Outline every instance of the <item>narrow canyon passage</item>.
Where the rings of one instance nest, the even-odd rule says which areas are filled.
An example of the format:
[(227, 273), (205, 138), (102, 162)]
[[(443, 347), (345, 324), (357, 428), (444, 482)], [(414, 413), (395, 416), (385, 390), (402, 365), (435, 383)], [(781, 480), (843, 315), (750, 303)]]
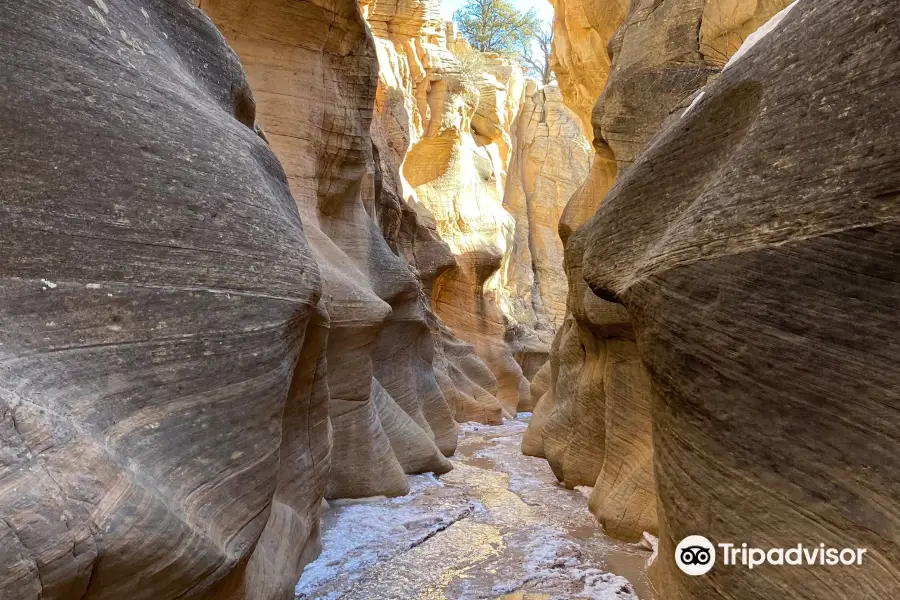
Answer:
[(899, 0), (0, 0), (0, 600), (900, 600), (900, 63)]
[(307, 566), (296, 590), (299, 599), (360, 600), (416, 599), (453, 600), (484, 598), (521, 599), (550, 599), (647, 600), (653, 598), (646, 580), (645, 563), (650, 553), (635, 545), (616, 542), (604, 536), (587, 508), (582, 492), (560, 487), (546, 461), (520, 454), (521, 438), (530, 415), (524, 414), (497, 427), (471, 423), (462, 426), (458, 453), (452, 458), (454, 470), (438, 478), (429, 474), (410, 476), (411, 492), (403, 497), (333, 502), (323, 517), (323, 551), (319, 558)]

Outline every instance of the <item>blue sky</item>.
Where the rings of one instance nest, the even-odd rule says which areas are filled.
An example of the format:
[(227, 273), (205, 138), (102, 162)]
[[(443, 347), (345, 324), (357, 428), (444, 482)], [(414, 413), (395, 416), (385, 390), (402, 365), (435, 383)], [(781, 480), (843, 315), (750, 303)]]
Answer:
[[(511, 0), (514, 5), (520, 10), (524, 12), (531, 8), (535, 8), (541, 18), (548, 23), (552, 22), (553, 16), (553, 8), (547, 0)], [(441, 0), (441, 12), (445, 19), (452, 20), (452, 15), (455, 10), (465, 3), (465, 0)]]

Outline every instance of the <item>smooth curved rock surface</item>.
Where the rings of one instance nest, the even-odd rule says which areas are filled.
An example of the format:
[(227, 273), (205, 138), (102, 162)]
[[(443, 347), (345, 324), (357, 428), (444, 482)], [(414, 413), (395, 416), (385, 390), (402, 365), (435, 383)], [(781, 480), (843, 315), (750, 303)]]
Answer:
[(457, 427), (434, 377), (428, 347), (431, 342), (418, 281), (403, 259), (393, 252), (366, 207), (374, 193), (375, 158), (369, 132), (378, 77), (376, 53), (367, 26), (354, 2), (348, 0), (290, 5), (275, 1), (201, 0), (201, 7), (211, 15), (242, 59), (259, 105), (259, 119), (274, 150), (284, 163), (315, 257), (323, 273), (323, 299), (331, 316), (331, 333), (327, 352), (331, 423), (335, 433), (327, 498), (404, 494), (409, 489), (404, 473), (425, 470), (445, 471), (450, 467), (442, 455), (454, 453)]
[(532, 381), (532, 392), (547, 387), (534, 404), (532, 416), (523, 435), (522, 446), (522, 452), (526, 455), (545, 458), (543, 438), (543, 430), (549, 417), (555, 408), (555, 383), (558, 379), (559, 359), (559, 345), (563, 328), (558, 328), (549, 355), (549, 359), (545, 365)]
[(62, 599), (289, 598), (304, 563), (317, 552), (319, 505), (328, 466), (329, 433), (324, 353), (329, 317), (319, 304), (320, 279), (281, 165), (254, 129), (254, 100), (237, 58), (209, 20), (188, 2), (122, 0), (114, 3), (46, 1), (0, 4), (0, 45), (3, 49), (0, 172), (0, 245), (0, 480), (0, 595), (5, 599)]
[[(662, 134), (638, 158), (588, 225), (584, 275), (596, 293), (626, 306), (653, 382), (654, 449), (662, 522), (656, 580), (668, 599), (747, 599), (894, 598), (900, 595), (900, 538), (897, 533), (898, 430), (900, 426), (900, 374), (897, 369), (900, 232), (900, 150), (895, 133), (900, 71), (900, 36), (895, 3), (888, 0), (800, 2), (780, 25), (719, 77), (686, 115), (675, 114)], [(813, 545), (869, 549), (861, 567), (715, 568), (705, 577), (687, 577), (674, 567), (673, 546), (688, 533), (763, 548)]]
[(595, 137), (608, 144), (617, 162), (619, 171), (626, 170), (658, 131), (666, 118), (679, 106), (687, 106), (693, 94), (718, 74), (724, 64), (737, 49), (744, 37), (790, 3), (790, 0), (664, 0), (657, 2), (633, 2), (624, 22), (609, 43), (613, 66), (607, 84), (593, 111), (592, 119)]
[[(425, 321), (430, 332), (430, 350), (424, 349), (427, 339), (421, 342), (424, 352), (432, 357), (434, 384), (429, 384), (430, 393), (440, 392), (456, 421), (476, 420), (493, 423), (499, 419), (500, 407), (496, 400), (497, 380), (477, 354), (474, 347), (459, 340), (433, 311), (432, 290), (436, 279), (458, 266), (450, 245), (442, 237), (441, 227), (429, 207), (419, 199), (415, 188), (408, 179), (405, 167), (411, 147), (427, 134), (425, 127), (432, 114), (453, 108), (456, 96), (444, 94), (427, 98), (434, 72), (433, 60), (454, 61), (447, 48), (446, 26), (435, 1), (413, 4), (382, 2), (360, 2), (360, 8), (374, 35), (379, 67), (379, 78), (375, 101), (375, 109), (370, 130), (375, 158), (372, 184), (366, 204), (392, 250), (404, 258), (413, 270), (418, 280)], [(441, 162), (433, 163), (426, 156), (424, 168), (441, 168)], [(420, 152), (412, 156), (409, 164), (415, 163)]]
[(523, 452), (546, 457), (558, 478), (567, 486), (592, 486), (591, 508), (610, 536), (633, 541), (640, 539), (643, 531), (657, 531), (652, 463), (648, 380), (634, 347), (634, 336), (625, 309), (594, 295), (583, 280), (581, 255), (584, 251), (585, 237), (578, 228), (596, 209), (602, 197), (593, 185), (597, 181), (606, 183), (602, 160), (594, 162), (594, 170), (600, 165), (600, 174), (593, 173), (566, 207), (559, 225), (560, 235), (565, 243), (565, 271), (569, 281), (567, 304), (568, 316), (558, 331), (551, 355), (551, 379), (548, 393), (541, 397), (523, 441)]
[[(412, 143), (403, 165), (404, 176), (435, 220), (439, 236), (448, 243), (456, 264), (438, 276), (433, 284), (432, 301), (436, 315), (462, 340), (472, 346), (497, 380), (496, 397), (506, 416), (514, 416), (520, 402), (528, 397), (528, 384), (507, 340), (508, 320), (490, 290), (498, 288), (500, 266), (514, 235), (515, 221), (501, 206), (509, 151), (509, 130), (511, 115), (517, 114), (520, 97), (521, 70), (466, 73), (457, 57), (444, 46), (429, 44), (426, 77), (416, 89), (422, 120), (422, 137)], [(513, 107), (506, 111), (507, 98)], [(488, 128), (487, 123), (503, 124)]]
[(589, 138), (593, 140), (592, 110), (606, 83), (611, 68), (611, 57), (607, 46), (629, 10), (630, 0), (551, 0), (554, 10), (551, 64), (567, 106), (578, 115)]
[[(532, 433), (528, 451), (545, 455), (563, 484), (594, 486), (590, 506), (608, 534), (636, 542), (644, 531), (657, 532), (651, 437), (650, 380), (638, 356), (631, 321), (622, 307), (594, 295), (584, 282), (583, 271), (587, 234), (578, 228), (597, 211), (618, 175), (623, 175), (670, 115), (689, 109), (698, 89), (717, 76), (724, 62), (738, 49), (732, 44), (787, 3), (751, 0), (664, 0), (657, 2), (632, 2), (621, 27), (607, 40), (612, 65), (603, 92), (593, 109), (593, 143), (596, 153), (588, 179), (567, 205), (560, 221), (560, 234), (566, 245), (566, 274), (569, 282), (568, 317), (560, 336), (557, 377), (552, 381), (554, 408), (532, 425), (541, 429)], [(608, 18), (594, 27), (596, 32), (610, 32)], [(555, 29), (572, 27), (558, 14)], [(556, 54), (575, 51), (562, 42)], [(564, 99), (573, 103), (571, 90), (563, 86)], [(614, 6), (606, 3), (604, 15), (611, 18)], [(713, 57), (715, 47), (724, 54)], [(573, 37), (567, 30), (557, 34)]]
[(550, 390), (551, 376), (551, 365), (548, 359), (539, 369), (530, 382), (530, 388), (531, 396), (527, 411), (529, 412), (533, 411), (542, 397)]
[(748, 38), (752, 35), (774, 15), (790, 4), (793, 0), (757, 0), (753, 1), (741, 0), (707, 0), (703, 9), (700, 32), (700, 50), (707, 61), (724, 66)]

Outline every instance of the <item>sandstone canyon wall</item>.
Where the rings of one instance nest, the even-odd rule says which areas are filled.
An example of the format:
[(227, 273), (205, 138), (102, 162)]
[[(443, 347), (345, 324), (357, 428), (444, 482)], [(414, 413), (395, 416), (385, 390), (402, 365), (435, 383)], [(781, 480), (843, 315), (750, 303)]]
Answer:
[[(457, 419), (497, 422), (503, 412), (515, 411), (520, 386), (527, 386), (504, 339), (505, 321), (494, 305), (488, 302), (483, 289), (484, 280), (497, 269), (489, 263), (491, 256), (501, 256), (511, 220), (500, 205), (504, 161), (500, 151), (508, 153), (508, 139), (502, 140), (502, 126), (484, 144), (476, 144), (473, 131), (476, 111), (507, 121), (506, 98), (514, 111), (519, 96), (506, 93), (506, 86), (483, 72), (466, 72), (463, 65), (448, 47), (447, 31), (436, 1), (408, 7), (387, 3), (362, 4), (363, 12), (373, 31), (381, 67), (372, 137), (379, 156), (382, 178), (379, 193), (396, 210), (382, 211), (378, 217), (382, 230), (418, 273), (424, 296), (435, 312), (430, 318), (437, 347), (438, 379)], [(481, 102), (482, 88), (501, 103), (492, 107)], [(403, 225), (393, 225), (399, 212)], [(488, 261), (479, 271), (479, 260)]]
[(364, 194), (373, 159), (369, 130), (378, 75), (377, 60), (367, 27), (354, 2), (292, 4), (227, 0), (202, 0), (199, 6), (211, 16), (241, 58), (257, 100), (260, 122), (270, 143), (284, 165), (313, 255), (322, 273), (324, 303), (330, 316), (327, 364), (333, 444), (327, 497), (350, 497), (405, 494), (408, 489), (405, 473), (449, 471), (450, 466), (442, 454), (453, 454), (456, 442), (455, 424), (432, 371), (427, 346), (432, 344), (416, 279), (403, 260), (392, 252), (364, 205)]
[[(550, 360), (532, 386), (545, 388), (523, 443), (524, 451), (547, 457), (560, 479), (571, 486), (597, 478), (590, 506), (610, 534), (632, 540), (659, 517), (660, 545), (654, 576), (657, 591), (666, 599), (897, 598), (896, 473), (899, 377), (891, 353), (900, 333), (894, 324), (900, 279), (896, 269), (900, 148), (892, 131), (900, 58), (900, 35), (893, 3), (885, 0), (798, 2), (777, 27), (722, 73), (722, 68), (754, 31), (789, 2), (632, 2), (623, 25), (610, 40), (612, 72), (593, 113), (595, 149), (616, 164), (597, 164), (562, 216), (560, 232), (565, 239), (569, 316), (556, 338)], [(868, 548), (871, 558), (859, 568), (779, 567), (763, 570), (715, 567), (706, 577), (687, 577), (674, 566), (674, 546), (689, 533), (764, 548), (806, 545)], [(616, 373), (624, 349), (629, 367)], [(618, 183), (605, 198), (618, 171)]]
[(578, 115), (591, 139), (593, 126), (591, 116), (593, 108), (605, 85), (610, 71), (611, 61), (608, 44), (621, 24), (629, 8), (629, 0), (553, 0), (554, 17), (551, 65), (567, 105)]
[(289, 598), (303, 566), (317, 553), (321, 498), (404, 494), (407, 473), (445, 472), (456, 446), (456, 421), (495, 421), (531, 403), (521, 364), (536, 371), (561, 312), (560, 245), (547, 230), (586, 170), (586, 143), (554, 88), (527, 87), (518, 67), (490, 54), (468, 63), (472, 51), (437, 16), (437, 4), (362, 6), (346, 1), (161, 0), (71, 3), (31, 0), (0, 7), (0, 46), (6, 49), (2, 125), (11, 140), (0, 148), (4, 257), (0, 262), (3, 450), (0, 522), (0, 595), (4, 598)]
[(380, 66), (372, 136), (378, 158), (375, 209), (384, 236), (413, 268), (435, 313), (429, 316), (436, 344), (435, 373), (457, 420), (495, 421), (531, 407), (528, 377), (546, 360), (553, 327), (565, 287), (558, 275), (563, 250), (550, 224), (586, 172), (586, 142), (568, 110), (558, 101), (544, 104), (544, 92), (526, 82), (519, 67), (496, 55), (475, 53), (450, 25), (441, 20), (437, 1), (411, 5), (377, 2), (360, 4), (374, 35)]
[(7, 599), (60, 599), (289, 598), (304, 562), (317, 552), (320, 499), (325, 486), (330, 442), (325, 350), (329, 324), (320, 296), (320, 272), (309, 246), (282, 167), (254, 129), (254, 100), (239, 63), (211, 22), (188, 2), (122, 0), (114, 3), (33, 0), (0, 4), (0, 41), (4, 58), (0, 120), (5, 140), (0, 149), (0, 245), (0, 474), (0, 597)]
[[(597, 211), (617, 177), (626, 172), (669, 115), (688, 106), (697, 90), (716, 77), (745, 35), (785, 6), (788, 2), (664, 0), (660, 2), (630, 2), (621, 27), (599, 47), (608, 48), (611, 65), (602, 93), (592, 111), (594, 159), (588, 179), (567, 205), (558, 227), (566, 245), (565, 271), (569, 281), (568, 314), (555, 346), (556, 357), (547, 369), (553, 376), (523, 443), (525, 452), (546, 457), (560, 480), (568, 486), (593, 486), (589, 506), (609, 534), (627, 540), (639, 540), (643, 531), (658, 532), (651, 424), (651, 381), (638, 353), (630, 318), (622, 306), (597, 297), (584, 282), (583, 259), (587, 238), (580, 226)], [(575, 59), (598, 48), (597, 35), (609, 35), (619, 15), (614, 4), (604, 3), (603, 9), (589, 5), (558, 6), (554, 25), (556, 62), (567, 64), (567, 76), (579, 81), (600, 81), (595, 62)], [(572, 11), (590, 15), (597, 28), (588, 36)], [(583, 101), (579, 91), (563, 85), (564, 98), (576, 107)]]
[[(594, 292), (627, 308), (653, 382), (653, 437), (662, 532), (656, 578), (665, 598), (894, 598), (900, 596), (900, 537), (897, 533), (898, 429), (900, 425), (899, 378), (896, 363), (900, 236), (900, 150), (894, 130), (900, 78), (900, 30), (893, 1), (869, 0), (855, 3), (801, 0), (777, 27), (711, 84), (690, 110), (676, 113), (653, 143), (637, 159), (585, 228), (584, 274)], [(761, 570), (716, 568), (704, 577), (687, 577), (674, 568), (673, 547), (686, 534), (703, 534), (715, 542), (736, 541), (763, 548), (808, 544), (869, 549), (859, 567), (777, 567)]]
[[(513, 217), (515, 225), (513, 240), (501, 262), (496, 299), (503, 312), (514, 325), (512, 337), (517, 341), (518, 359), (529, 379), (546, 363), (555, 330), (561, 325), (565, 314), (566, 280), (563, 268), (563, 245), (558, 233), (558, 222), (568, 200), (586, 178), (592, 153), (576, 116), (564, 106), (559, 88), (553, 84), (543, 87), (528, 80), (519, 113), (512, 130), (513, 148), (502, 204)], [(532, 410), (535, 403), (530, 401), (520, 405), (520, 410)]]

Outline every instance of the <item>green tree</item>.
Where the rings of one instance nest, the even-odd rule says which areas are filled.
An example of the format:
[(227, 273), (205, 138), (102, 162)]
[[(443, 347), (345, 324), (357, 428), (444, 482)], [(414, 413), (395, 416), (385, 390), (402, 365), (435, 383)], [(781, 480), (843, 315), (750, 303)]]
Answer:
[(540, 28), (540, 23), (535, 10), (531, 9), (524, 13), (515, 8), (509, 0), (468, 0), (466, 4), (454, 13), (454, 19), (461, 33), (474, 49), (483, 52), (494, 52), (502, 54), (519, 56), (525, 48), (530, 48), (535, 35)]

